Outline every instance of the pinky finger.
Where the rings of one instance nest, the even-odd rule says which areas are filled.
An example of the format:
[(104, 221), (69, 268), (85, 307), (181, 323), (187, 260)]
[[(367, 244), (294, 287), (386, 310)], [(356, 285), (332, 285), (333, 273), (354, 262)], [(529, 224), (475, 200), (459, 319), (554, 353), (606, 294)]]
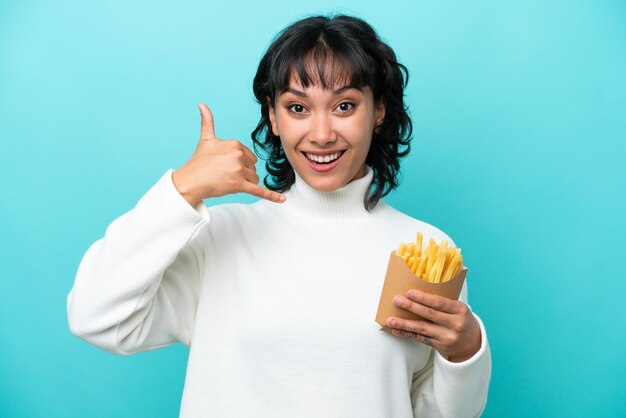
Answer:
[(243, 187), (241, 191), (273, 202), (280, 203), (284, 202), (286, 199), (284, 195), (277, 192), (272, 191), (256, 184), (249, 182), (245, 182)]
[(403, 330), (397, 329), (392, 329), (392, 334), (398, 336), (414, 340), (421, 343), (429, 346), (433, 346), (433, 341), (431, 337)]

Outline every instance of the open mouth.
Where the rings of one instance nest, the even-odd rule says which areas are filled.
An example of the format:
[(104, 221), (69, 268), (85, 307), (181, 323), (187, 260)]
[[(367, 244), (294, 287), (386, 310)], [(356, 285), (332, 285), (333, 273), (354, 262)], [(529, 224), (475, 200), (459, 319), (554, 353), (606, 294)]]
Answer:
[(323, 155), (304, 152), (303, 153), (307, 159), (311, 162), (316, 164), (321, 165), (331, 164), (338, 160), (345, 152), (345, 149), (331, 154), (327, 154)]

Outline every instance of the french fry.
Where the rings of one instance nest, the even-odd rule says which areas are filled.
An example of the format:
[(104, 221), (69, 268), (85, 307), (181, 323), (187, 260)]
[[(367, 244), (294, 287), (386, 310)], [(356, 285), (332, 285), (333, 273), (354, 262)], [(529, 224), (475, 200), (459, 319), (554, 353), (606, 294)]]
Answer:
[(457, 264), (454, 269), (452, 273), (452, 277), (456, 276), (456, 274), (457, 274), (460, 267), (460, 264)]
[(417, 232), (416, 243), (416, 251), (418, 256), (421, 256), (423, 236), (421, 232)]
[(436, 253), (436, 246), (435, 242), (431, 237), (427, 251), (427, 262), (425, 270), (425, 272), (429, 274), (433, 264), (434, 264)]
[(436, 262), (436, 266), (434, 276), (434, 283), (438, 283), (441, 281), (441, 277), (446, 259), (447, 247), (448, 243), (444, 240), (440, 245), (439, 248)]
[(426, 258), (424, 257), (422, 258), (421, 258), (418, 266), (415, 272), (416, 276), (421, 277), (424, 272), (424, 271), (426, 264)]
[(453, 247), (449, 247), (451, 248), (447, 248), (446, 253), (445, 266), (448, 266), (451, 262), (455, 252), (455, 248)]
[(459, 262), (461, 258), (460, 249), (455, 249), (454, 252), (450, 261), (447, 265), (445, 270), (443, 274), (443, 277), (442, 282), (449, 280), (454, 276), (455, 272), (455, 268), (456, 266)]
[(440, 279), (440, 272), (442, 269), (442, 265), (444, 260), (445, 254), (444, 252), (438, 250), (438, 254), (431, 270), (430, 278), (432, 283), (438, 283)]
[(417, 232), (415, 243), (401, 243), (396, 253), (399, 256), (404, 259), (411, 272), (423, 280), (433, 283), (443, 283), (454, 278), (462, 266), (463, 262), (460, 248), (449, 247), (448, 242), (444, 240), (438, 245), (431, 237), (428, 246), (424, 249), (422, 248), (423, 236), (421, 232)]

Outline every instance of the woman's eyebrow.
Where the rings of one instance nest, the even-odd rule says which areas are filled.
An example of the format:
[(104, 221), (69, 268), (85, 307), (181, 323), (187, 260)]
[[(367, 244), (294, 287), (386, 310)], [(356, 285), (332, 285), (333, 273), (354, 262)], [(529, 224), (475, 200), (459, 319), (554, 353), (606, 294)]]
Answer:
[[(362, 89), (352, 85), (346, 85), (337, 89), (332, 92), (333, 95), (338, 95), (349, 89), (356, 89), (360, 91), (362, 91)], [(288, 87), (282, 94), (289, 92), (299, 97), (307, 97), (307, 94), (305, 92), (295, 89), (291, 87)]]

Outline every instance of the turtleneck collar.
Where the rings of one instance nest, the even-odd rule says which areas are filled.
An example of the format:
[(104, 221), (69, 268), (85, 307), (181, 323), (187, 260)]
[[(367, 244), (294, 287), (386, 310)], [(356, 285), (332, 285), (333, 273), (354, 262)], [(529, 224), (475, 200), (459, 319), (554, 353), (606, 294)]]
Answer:
[(366, 172), (363, 177), (352, 181), (343, 187), (331, 192), (323, 192), (316, 190), (307, 184), (299, 175), (295, 172), (295, 182), (288, 191), (284, 192), (286, 199), (280, 206), (291, 215), (306, 221), (332, 227), (337, 226), (344, 226), (370, 220), (373, 215), (364, 208), (364, 197), (373, 179), (373, 170), (366, 164)]

